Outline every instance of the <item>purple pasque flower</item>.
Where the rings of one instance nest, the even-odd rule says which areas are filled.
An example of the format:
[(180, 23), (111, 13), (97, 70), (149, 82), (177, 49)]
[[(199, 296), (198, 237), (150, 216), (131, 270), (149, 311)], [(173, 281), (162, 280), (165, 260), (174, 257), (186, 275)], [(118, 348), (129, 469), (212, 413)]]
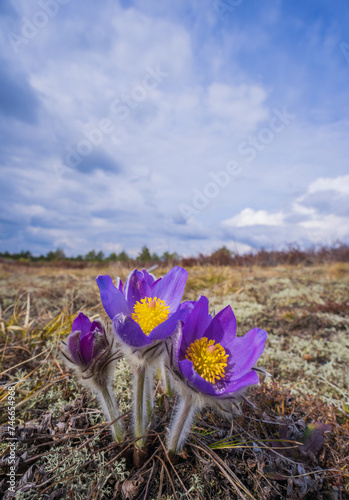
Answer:
[(258, 384), (259, 380), (256, 372), (253, 368), (264, 349), (267, 337), (267, 333), (257, 327), (251, 330), (243, 337), (236, 337), (237, 322), (230, 305), (223, 309), (213, 318), (208, 312), (209, 303), (207, 297), (201, 296), (192, 309), (181, 330), (177, 331), (173, 338), (169, 340), (172, 366), (186, 385), (202, 395), (222, 399), (231, 398), (248, 386)]
[(106, 312), (113, 322), (115, 332), (122, 343), (132, 349), (139, 350), (151, 345), (156, 341), (161, 341), (173, 333), (177, 326), (179, 321), (183, 319), (192, 305), (188, 301), (180, 305), (188, 274), (186, 270), (180, 267), (174, 267), (162, 278), (156, 279), (144, 269), (140, 272), (136, 269), (129, 274), (123, 287), (120, 279), (115, 287), (110, 276), (98, 276), (96, 280), (99, 287), (102, 302)]
[(177, 454), (182, 448), (189, 434), (196, 412), (206, 405), (210, 405), (224, 413), (231, 412), (232, 404), (251, 385), (258, 384), (259, 380), (254, 365), (264, 350), (267, 333), (259, 328), (254, 328), (243, 337), (236, 337), (236, 330), (237, 324), (232, 308), (228, 306), (213, 317), (208, 312), (209, 303), (207, 297), (201, 296), (192, 309), (183, 326), (176, 331), (171, 337), (166, 340), (166, 345), (169, 357), (169, 369), (172, 374), (179, 397), (174, 417), (170, 426), (167, 443), (168, 450)]
[(180, 304), (187, 279), (187, 271), (180, 267), (173, 267), (164, 277), (157, 280), (144, 269), (142, 271), (134, 270), (128, 275), (124, 288), (120, 279), (115, 287), (110, 276), (98, 276), (96, 280), (99, 287), (102, 302), (105, 310), (113, 323), (115, 333), (121, 345), (125, 356), (133, 365), (134, 386), (133, 393), (133, 411), (134, 437), (139, 438), (136, 442), (136, 448), (143, 448), (146, 444), (146, 434), (153, 410), (153, 372), (156, 365), (163, 366), (164, 340), (172, 334), (188, 313), (193, 304), (189, 303)]
[(73, 322), (72, 326), (72, 330), (66, 342), (62, 341), (62, 347), (61, 351), (68, 366), (74, 369), (81, 383), (90, 389), (97, 397), (106, 416), (107, 420), (111, 421), (111, 432), (114, 439), (119, 442), (123, 439), (123, 427), (120, 417), (117, 404), (113, 393), (112, 382), (116, 363), (121, 357), (121, 353), (115, 341), (113, 333), (106, 329), (100, 321), (95, 321), (91, 322), (87, 316), (80, 312)]
[(115, 365), (115, 361), (121, 357), (120, 352), (117, 347), (113, 335), (107, 331), (101, 321), (95, 321), (91, 322), (89, 318), (80, 311), (72, 325), (72, 330), (66, 342), (62, 342), (63, 345), (62, 352), (67, 361), (83, 379), (93, 378), (93, 382), (102, 384), (104, 379), (110, 377), (110, 365)]
[(75, 363), (86, 368), (97, 355), (107, 347), (107, 343), (105, 337), (102, 325), (99, 321), (95, 321), (91, 322), (89, 318), (81, 312), (80, 312), (73, 322), (72, 327), (72, 331), (68, 338), (68, 347), (71, 357)]

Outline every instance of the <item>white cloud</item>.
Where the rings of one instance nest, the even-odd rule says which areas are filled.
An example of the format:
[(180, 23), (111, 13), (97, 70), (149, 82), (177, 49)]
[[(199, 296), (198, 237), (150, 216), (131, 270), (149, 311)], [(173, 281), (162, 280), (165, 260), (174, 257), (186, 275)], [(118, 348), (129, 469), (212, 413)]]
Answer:
[(338, 216), (331, 214), (326, 215), (316, 215), (309, 220), (299, 222), (299, 226), (307, 230), (309, 240), (319, 243), (324, 242), (329, 243), (333, 243), (337, 241), (349, 241), (349, 216), (345, 217)]
[(260, 210), (256, 211), (250, 208), (245, 208), (237, 215), (233, 217), (222, 222), (223, 225), (230, 226), (240, 227), (257, 226), (282, 226), (285, 216), (282, 212), (269, 214), (266, 210)]
[[(335, 190), (340, 201), (346, 192), (349, 175), (335, 178), (320, 178), (310, 184), (305, 193), (289, 203), (282, 211), (276, 212), (246, 208), (232, 218), (224, 220), (221, 224), (222, 231), (226, 238), (234, 237), (239, 241), (258, 247), (263, 246), (267, 248), (274, 247), (279, 248), (288, 243), (299, 243), (302, 247), (314, 244), (332, 244), (338, 241), (349, 242), (349, 212), (345, 213), (345, 209), (338, 213), (322, 213), (318, 207), (327, 206), (329, 186)], [(320, 197), (314, 195), (321, 192), (325, 193)], [(343, 209), (343, 202), (339, 206)], [(334, 210), (336, 205), (331, 204)], [(329, 202), (333, 202), (331, 196)]]
[(311, 183), (308, 189), (308, 193), (310, 194), (318, 192), (323, 191), (333, 190), (343, 194), (349, 194), (349, 175), (344, 176), (340, 176), (335, 178), (324, 178), (322, 177), (317, 179)]
[(316, 212), (317, 211), (313, 208), (303, 206), (302, 204), (297, 201), (296, 201), (292, 203), (292, 210), (295, 214), (304, 215), (304, 216), (309, 215), (314, 215)]

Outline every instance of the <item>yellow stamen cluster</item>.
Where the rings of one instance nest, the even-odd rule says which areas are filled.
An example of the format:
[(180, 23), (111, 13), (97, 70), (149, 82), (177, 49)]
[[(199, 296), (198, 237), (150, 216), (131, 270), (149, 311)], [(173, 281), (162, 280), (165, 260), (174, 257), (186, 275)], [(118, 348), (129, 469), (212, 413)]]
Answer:
[(132, 319), (136, 321), (140, 326), (145, 334), (149, 335), (152, 330), (157, 326), (163, 322), (168, 319), (169, 313), (169, 308), (164, 301), (155, 297), (153, 298), (147, 297), (142, 299), (134, 305), (134, 313), (132, 313)]
[(197, 340), (189, 346), (186, 352), (186, 359), (192, 361), (195, 371), (203, 378), (214, 385), (216, 379), (218, 380), (225, 377), (225, 368), (227, 365), (228, 354), (226, 354), (225, 350), (219, 343), (215, 344), (214, 340), (209, 340), (205, 337)]

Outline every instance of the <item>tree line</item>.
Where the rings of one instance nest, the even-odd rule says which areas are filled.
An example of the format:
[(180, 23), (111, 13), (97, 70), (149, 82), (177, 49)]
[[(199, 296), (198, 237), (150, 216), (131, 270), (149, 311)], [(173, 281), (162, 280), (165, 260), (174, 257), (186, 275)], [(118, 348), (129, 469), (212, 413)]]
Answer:
[(308, 266), (331, 262), (349, 262), (349, 245), (338, 242), (330, 246), (321, 246), (303, 249), (296, 244), (289, 245), (285, 248), (280, 250), (271, 249), (267, 250), (263, 248), (240, 255), (224, 246), (207, 255), (201, 254), (194, 257), (181, 257), (175, 252), (171, 253), (167, 251), (160, 255), (150, 251), (147, 246), (143, 246), (139, 254), (135, 257), (131, 257), (124, 251), (117, 253), (113, 252), (107, 256), (101, 251), (90, 250), (87, 254), (74, 257), (67, 257), (62, 249), (50, 251), (45, 255), (35, 256), (29, 251), (21, 251), (20, 253), (0, 252), (0, 260), (7, 262), (16, 262), (29, 263), (33, 262), (44, 263), (52, 263), (56, 265), (84, 267), (91, 264), (105, 264), (119, 262), (129, 267), (161, 265), (180, 265), (187, 267), (198, 265), (239, 266), (249, 266), (256, 265), (261, 266), (292, 265), (301, 265)]
[(63, 249), (59, 248), (54, 251), (50, 251), (46, 254), (42, 254), (38, 256), (34, 256), (30, 251), (22, 251), (18, 253), (0, 252), (0, 258), (8, 260), (16, 260), (22, 262), (61, 262), (59, 261), (102, 263), (114, 262), (129, 263), (149, 263), (158, 264), (170, 261), (176, 262), (180, 260), (180, 256), (176, 252), (172, 253), (166, 251), (160, 256), (154, 252), (151, 252), (147, 246), (143, 246), (140, 252), (136, 258), (132, 258), (124, 250), (119, 253), (113, 252), (106, 256), (103, 251), (99, 251), (91, 250), (84, 255), (79, 255), (75, 257), (67, 257)]

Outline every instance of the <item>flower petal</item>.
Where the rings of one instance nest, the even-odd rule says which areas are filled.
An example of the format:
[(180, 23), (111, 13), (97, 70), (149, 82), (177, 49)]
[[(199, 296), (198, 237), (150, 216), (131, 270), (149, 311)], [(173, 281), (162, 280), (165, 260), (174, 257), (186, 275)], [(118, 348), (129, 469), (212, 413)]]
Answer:
[(67, 343), (68, 343), (68, 347), (70, 354), (73, 359), (77, 364), (81, 364), (81, 361), (79, 357), (78, 353), (80, 349), (80, 332), (79, 330), (75, 330), (69, 335)]
[(211, 315), (208, 313), (209, 303), (208, 299), (202, 295), (194, 305), (193, 309), (187, 309), (190, 311), (190, 315), (186, 319), (185, 323), (183, 327), (183, 332), (181, 348), (179, 359), (184, 359), (186, 351), (190, 344), (194, 342), (203, 336), (210, 323), (212, 319)]
[(134, 305), (142, 299), (142, 298), (151, 296), (151, 289), (146, 277), (142, 271), (135, 270), (131, 272), (127, 278), (125, 283), (124, 294), (130, 309), (133, 311)]
[(94, 338), (95, 334), (93, 332), (89, 332), (83, 336), (80, 340), (80, 354), (83, 361), (85, 365), (87, 365), (91, 362), (93, 358), (93, 354)]
[(91, 329), (91, 322), (89, 318), (81, 312), (80, 311), (78, 315), (75, 319), (72, 324), (72, 332), (77, 331), (82, 332), (80, 333), (85, 334), (88, 333)]
[(149, 285), (150, 286), (154, 283), (155, 279), (155, 277), (151, 274), (146, 271), (146, 269), (142, 269), (143, 274), (146, 281)]
[(111, 320), (118, 314), (122, 313), (125, 314), (129, 314), (130, 310), (124, 296), (120, 290), (116, 288), (113, 282), (111, 277), (107, 275), (99, 275), (96, 279), (96, 281), (100, 291), (101, 300), (105, 310)]
[(119, 337), (122, 342), (131, 347), (140, 348), (148, 345), (152, 343), (152, 341), (149, 337), (145, 335), (140, 326), (131, 318), (123, 314), (119, 314), (113, 319), (113, 323), (115, 334)]
[(225, 348), (230, 349), (230, 346), (234, 341), (236, 334), (237, 324), (235, 316), (232, 309), (230, 305), (219, 312), (212, 320), (208, 327), (203, 336), (208, 338), (208, 340), (213, 340), (217, 343), (219, 343)]
[(253, 370), (236, 380), (231, 381), (225, 385), (223, 389), (216, 390), (216, 396), (220, 399), (233, 397), (235, 393), (245, 387), (258, 384), (259, 382), (258, 374)]
[(189, 309), (183, 309), (176, 312), (170, 316), (167, 320), (160, 324), (151, 331), (148, 337), (153, 340), (157, 340), (164, 339), (170, 336), (176, 329), (177, 325), (180, 320), (184, 321), (189, 314)]
[(170, 306), (170, 313), (175, 312), (178, 308), (183, 295), (184, 290), (188, 274), (186, 270), (180, 267), (176, 266), (169, 271), (163, 278), (156, 281), (152, 286), (151, 297), (156, 297), (161, 299), (165, 301), (166, 305)]
[(195, 388), (200, 392), (214, 396), (215, 394), (214, 388), (212, 384), (201, 377), (194, 369), (192, 361), (188, 360), (189, 359), (185, 359), (179, 362), (179, 366), (182, 373), (189, 383), (191, 385)]
[(116, 288), (120, 290), (121, 293), (123, 290), (123, 283), (120, 277), (117, 277), (116, 280)]
[(184, 301), (179, 305), (178, 310), (185, 309), (193, 309), (193, 308), (196, 303), (196, 301)]
[(220, 398), (232, 398), (236, 392), (247, 386), (259, 384), (259, 379), (257, 373), (252, 370), (239, 379), (230, 382), (226, 384), (214, 385), (202, 378), (194, 369), (192, 361), (186, 359), (179, 362), (179, 366), (182, 373), (189, 383), (192, 386), (202, 393)]
[(229, 380), (235, 381), (243, 377), (246, 373), (250, 371), (264, 350), (267, 337), (267, 332), (257, 327), (247, 332), (244, 337), (236, 337), (232, 345), (232, 347), (228, 361)]
[(96, 320), (92, 322), (90, 329), (90, 331), (95, 332), (95, 330), (99, 330), (97, 331), (103, 333), (103, 330), (102, 326), (99, 321)]

